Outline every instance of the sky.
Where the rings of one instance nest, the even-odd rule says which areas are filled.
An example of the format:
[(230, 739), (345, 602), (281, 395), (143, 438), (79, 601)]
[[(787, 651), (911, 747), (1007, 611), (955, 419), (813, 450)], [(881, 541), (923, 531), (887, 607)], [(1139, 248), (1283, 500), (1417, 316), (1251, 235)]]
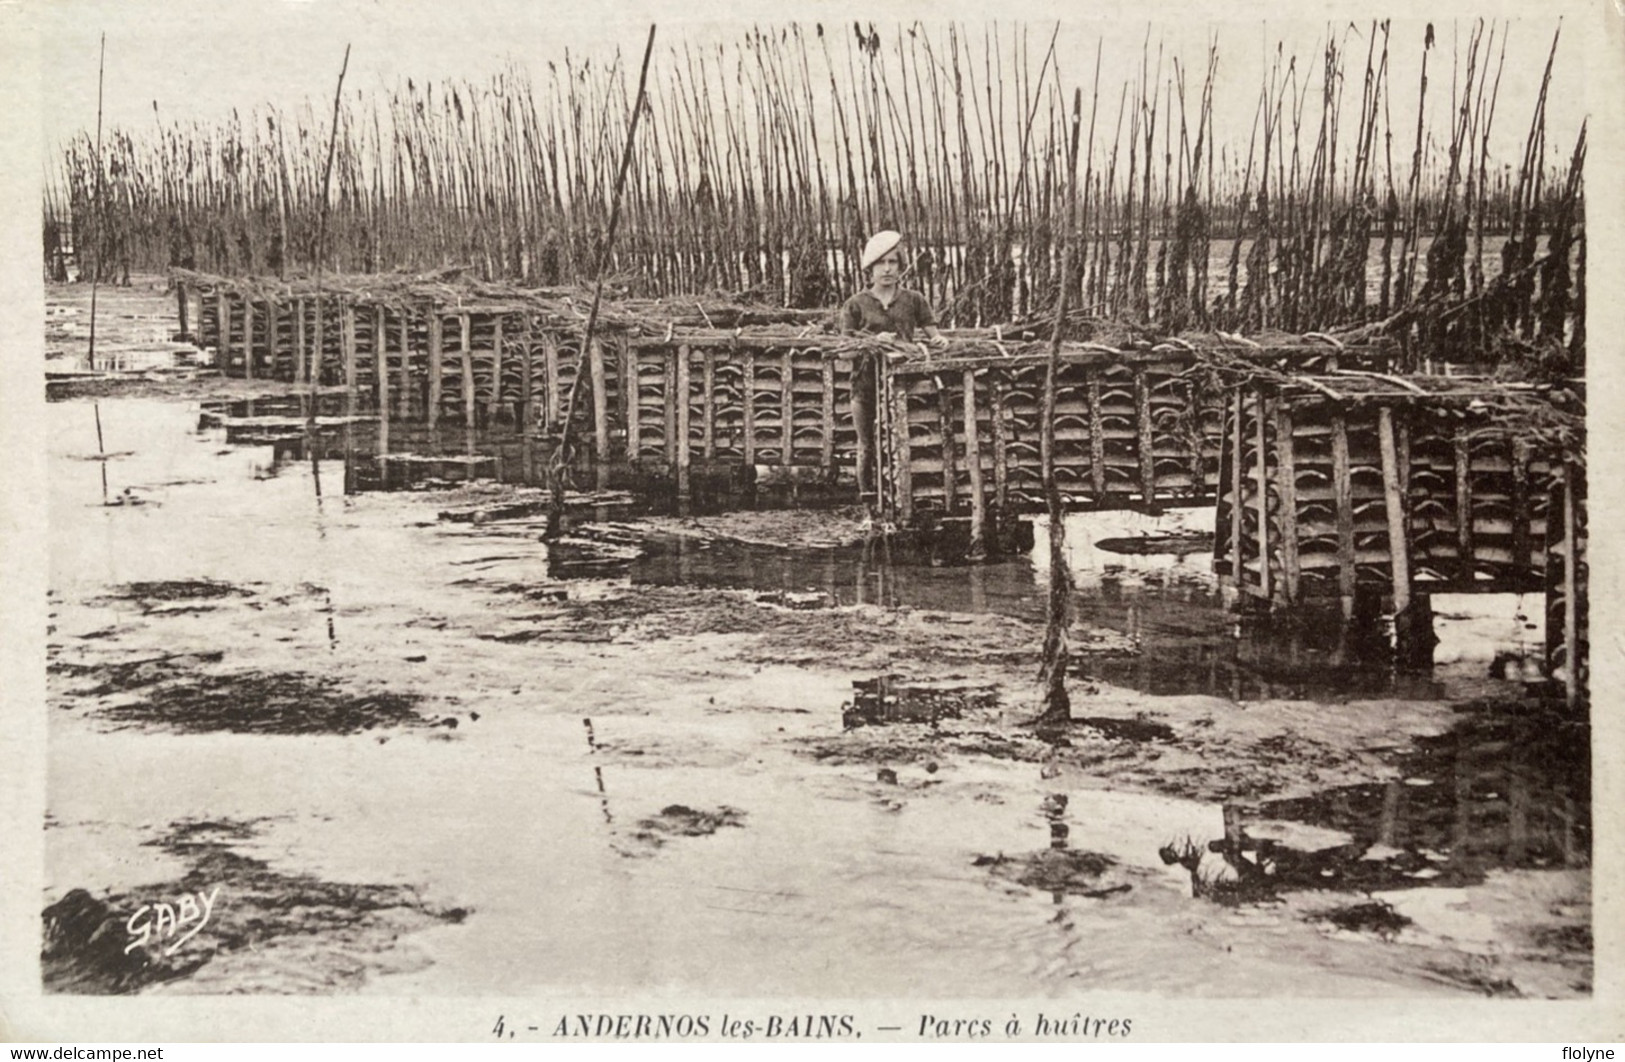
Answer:
[[(43, 88), (42, 144), (47, 152), (70, 135), (95, 127), (98, 47), (106, 32), (105, 126), (151, 130), (155, 118), (215, 120), (268, 103), (288, 111), (309, 100), (326, 110), (346, 43), (352, 48), (346, 86), (355, 92), (387, 92), (409, 76), (420, 84), (449, 77), (479, 81), (513, 63), (531, 70), (538, 89), (545, 83), (546, 62), (571, 53), (610, 59), (618, 48), (635, 61), (651, 20), (660, 26), (651, 78), (659, 80), (675, 46), (738, 41), (751, 26), (821, 22), (848, 34), (854, 17), (873, 23), (887, 40), (918, 16), (933, 28), (959, 18), (974, 35), (987, 26), (988, 7), (954, 0), (926, 5), (876, 2), (857, 9), (815, 2), (730, 5), (724, 19), (707, 0), (650, 0), (607, 7), (498, 0), (466, 5), (418, 0), (241, 0), (234, 3), (41, 0), (27, 14), (36, 36)], [(1035, 55), (1041, 54), (1061, 13), (1055, 65), (1065, 86), (1083, 85), (1087, 107), (1097, 51), (1101, 57), (1101, 113), (1114, 115), (1120, 87), (1137, 76), (1145, 35), (1187, 65), (1189, 82), (1199, 82), (1209, 39), (1216, 36), (1221, 57), (1215, 95), (1215, 128), (1219, 142), (1246, 146), (1263, 71), (1278, 42), (1305, 67), (1316, 67), (1328, 28), (1346, 43), (1351, 78), (1362, 72), (1371, 15), (1332, 9), (1313, 19), (1245, 19), (1208, 20), (1212, 10), (1153, 0), (1138, 3), (1042, 4), (1016, 1), (997, 4), (996, 12), (1031, 16), (998, 24), (1006, 40), (1024, 26)], [(1491, 154), (1514, 163), (1527, 129), (1540, 73), (1558, 20), (1545, 14), (1516, 20), (1504, 37), (1506, 54)], [(1587, 110), (1584, 23), (1571, 21), (1563, 33), (1549, 106), (1549, 155), (1565, 159)], [(1395, 19), (1390, 50), (1396, 156), (1414, 133), (1416, 93), (1427, 21)], [(1438, 18), (1430, 61), (1430, 126), (1442, 138), (1449, 119), (1453, 40), (1465, 45), (1476, 11), (1490, 18), (1519, 12), (1489, 4), (1453, 7), (1459, 18)], [(1344, 91), (1345, 116), (1358, 106), (1360, 86), (1356, 79)], [(1277, 10), (1295, 13), (1319, 9), (1295, 5)]]

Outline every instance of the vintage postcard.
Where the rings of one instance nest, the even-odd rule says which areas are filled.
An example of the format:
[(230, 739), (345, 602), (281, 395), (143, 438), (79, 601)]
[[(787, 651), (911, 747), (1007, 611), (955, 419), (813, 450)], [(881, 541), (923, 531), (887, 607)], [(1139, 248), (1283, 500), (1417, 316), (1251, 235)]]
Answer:
[(799, 4), (548, 7), (311, 0), (157, 3), (4, 3), (5, 350), (4, 936), (0, 1034), (17, 1041), (387, 1040), (684, 1042), (1394, 1040), (1622, 1040), (1618, 586), (1609, 512), (1617, 511), (1625, 16), (1611, 3), (1342, 6)]

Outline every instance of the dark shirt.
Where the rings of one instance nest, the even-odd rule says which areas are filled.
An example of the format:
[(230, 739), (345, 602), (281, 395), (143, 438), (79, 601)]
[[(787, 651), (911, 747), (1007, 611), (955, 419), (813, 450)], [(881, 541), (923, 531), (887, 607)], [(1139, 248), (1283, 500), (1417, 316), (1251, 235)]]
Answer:
[(913, 290), (899, 289), (895, 294), (890, 306), (883, 306), (873, 293), (867, 290), (858, 293), (847, 300), (842, 309), (841, 326), (844, 332), (893, 333), (901, 340), (912, 341), (916, 330), (935, 325), (934, 313), (929, 303), (923, 295)]

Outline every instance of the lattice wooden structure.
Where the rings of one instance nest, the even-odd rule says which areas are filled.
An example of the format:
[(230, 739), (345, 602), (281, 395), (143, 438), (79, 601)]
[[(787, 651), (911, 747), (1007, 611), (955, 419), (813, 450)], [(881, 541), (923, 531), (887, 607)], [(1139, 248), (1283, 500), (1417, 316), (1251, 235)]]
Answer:
[(1400, 616), (1420, 597), (1438, 593), (1523, 593), (1547, 595), (1548, 662), (1575, 688), (1585, 680), (1584, 477), (1579, 458), (1579, 419), (1562, 398), (1536, 388), (1472, 378), (1428, 376), (1394, 377), (1347, 371), (1316, 376), (1256, 378), (1228, 396), (1219, 468), (1214, 563), (1220, 578), (1244, 594), (1275, 606), (1291, 607), (1317, 600), (1340, 602), (1345, 616), (1353, 616), (1360, 595), (1378, 595)]
[[(1381, 344), (1355, 349), (1312, 339), (1270, 345), (1219, 341), (1205, 350), (1184, 341), (1127, 349), (1080, 343), (1064, 344), (1060, 353), (1055, 424), (1055, 476), (1067, 509), (1114, 509), (1209, 504), (1217, 497), (1226, 383), (1214, 370), (1216, 357), (1286, 371), (1323, 371), (1341, 364), (1381, 368), (1390, 365), (1395, 351)], [(1031, 344), (1014, 354), (997, 350), (972, 356), (897, 355), (883, 364), (879, 386), (882, 507), (888, 519), (905, 526), (932, 519), (969, 517), (974, 542), (988, 521), (1044, 509), (1041, 423), (1048, 352)]]

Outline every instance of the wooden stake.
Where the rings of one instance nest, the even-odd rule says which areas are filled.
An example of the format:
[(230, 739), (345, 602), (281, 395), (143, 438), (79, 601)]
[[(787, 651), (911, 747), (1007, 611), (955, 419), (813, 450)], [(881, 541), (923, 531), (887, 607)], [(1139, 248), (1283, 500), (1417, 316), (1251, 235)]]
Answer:
[(399, 344), (400, 350), (399, 373), (396, 385), (399, 416), (404, 420), (410, 417), (411, 379), (410, 332), (410, 313), (404, 310), (400, 313), (399, 334)]
[(1566, 463), (1559, 474), (1563, 501), (1561, 517), (1563, 528), (1564, 556), (1563, 561), (1563, 632), (1565, 652), (1564, 682), (1566, 702), (1572, 707), (1578, 704), (1581, 691), (1580, 679), (1579, 624), (1578, 600), (1579, 588), (1578, 573), (1579, 561), (1578, 557), (1577, 506), (1574, 497), (1575, 467)]
[(244, 379), (251, 380), (255, 379), (253, 332), (254, 313), (253, 308), (253, 298), (245, 296), (243, 300), (243, 335), (244, 367)]
[(933, 377), (939, 405), (939, 421), (941, 437), (941, 458), (944, 496), (943, 500), (944, 514), (952, 515), (957, 502), (957, 452), (953, 428), (952, 402), (946, 385), (940, 374)]
[(822, 434), (820, 456), (820, 466), (827, 471), (833, 471), (836, 426), (835, 407), (834, 358), (827, 354), (820, 354), (821, 376)]
[(1256, 494), (1258, 510), (1259, 578), (1259, 592), (1265, 600), (1272, 600), (1273, 582), (1270, 549), (1269, 491), (1267, 433), (1267, 400), (1262, 391), (1255, 391), (1256, 453)]
[(911, 524), (913, 513), (912, 480), (912, 464), (913, 454), (907, 390), (901, 381), (888, 373), (886, 380), (887, 386), (892, 390), (892, 442), (896, 456), (893, 489), (897, 499), (896, 510), (898, 523), (905, 528)]
[(1396, 616), (1410, 608), (1412, 593), (1406, 507), (1392, 409), (1385, 406), (1379, 409), (1379, 433), (1389, 545), (1393, 600)]
[(1102, 383), (1097, 371), (1087, 367), (1087, 389), (1090, 430), (1090, 465), (1091, 487), (1096, 504), (1102, 504), (1107, 491), (1104, 445), (1104, 430), (1101, 406), (1102, 398)]
[(471, 346), (472, 323), (470, 314), (463, 313), (458, 315), (460, 343), (459, 359), (461, 371), (461, 380), (462, 400), (465, 425), (472, 428), (475, 424), (476, 399)]
[(998, 519), (1002, 521), (1007, 511), (1008, 501), (1008, 426), (1005, 415), (1004, 397), (1005, 389), (1002, 381), (995, 381), (991, 389), (992, 438), (994, 450), (994, 508)]
[(663, 425), (664, 457), (668, 472), (677, 464), (678, 437), (677, 353), (676, 349), (669, 347), (658, 348), (662, 359), (662, 384), (664, 403)]
[(433, 309), (429, 319), (429, 360), (428, 401), (427, 418), (431, 431), (437, 426), (443, 398), (443, 374), (444, 320), (438, 309)]
[(1136, 412), (1137, 453), (1138, 457), (1141, 499), (1147, 511), (1155, 511), (1157, 507), (1154, 443), (1149, 387), (1145, 371), (1137, 368), (1134, 374), (1134, 393)]
[(677, 478), (679, 495), (686, 496), (690, 490), (690, 413), (691, 409), (690, 390), (690, 348), (686, 345), (678, 348), (676, 355), (676, 393)]
[(601, 342), (595, 338), (591, 344), (589, 355), (593, 401), (594, 455), (601, 467), (609, 458), (609, 427), (605, 358)]
[(502, 316), (499, 314), (494, 317), (493, 330), (492, 384), (487, 404), (487, 423), (494, 423), (502, 403), (503, 372), (505, 356), (504, 325)]
[(1277, 461), (1276, 469), (1281, 521), (1281, 547), (1286, 603), (1295, 606), (1299, 599), (1300, 581), (1297, 518), (1295, 453), (1292, 416), (1289, 404), (1283, 399), (1276, 404)]
[[(1471, 482), (1470, 442), (1465, 425), (1458, 425), (1454, 433), (1455, 498), (1457, 533), (1458, 577), (1465, 588), (1470, 588), (1475, 576), (1474, 518)], [(1515, 520), (1522, 520), (1521, 513), (1515, 516)]]
[(347, 405), (347, 412), (353, 412), (358, 387), (355, 312), (353, 305), (346, 301), (342, 305), (341, 345), (343, 360)]
[(963, 421), (971, 507), (970, 540), (968, 554), (973, 560), (985, 556), (986, 500), (984, 496), (977, 413), (977, 387), (974, 370), (966, 368), (963, 372)]
[[(544, 413), (544, 426), (550, 432), (556, 429), (561, 416), (561, 401), (560, 358), (559, 347), (552, 334), (543, 334), (543, 351), (545, 380)], [(578, 357), (577, 372), (581, 368)]]
[(747, 466), (755, 464), (755, 359), (753, 350), (748, 348), (744, 352), (742, 362), (742, 373), (741, 394), (743, 405), (743, 461)]
[(1355, 611), (1357, 584), (1356, 552), (1350, 458), (1346, 416), (1341, 410), (1331, 414), (1333, 467), (1332, 476), (1336, 500), (1336, 512), (1338, 543), (1339, 589), (1344, 619), (1352, 619)]
[(309, 364), (307, 348), (306, 305), (304, 298), (299, 298), (294, 301), (295, 321), (295, 340), (294, 363), (295, 382), (301, 384), (309, 383)]
[(793, 386), (793, 349), (787, 348), (783, 354), (783, 361), (781, 383), (781, 422), (782, 456), (781, 464), (787, 467), (793, 464), (794, 435), (793, 430), (794, 397)]
[(709, 348), (703, 351), (703, 413), (702, 436), (703, 454), (707, 462), (715, 458), (716, 364), (716, 352)]

